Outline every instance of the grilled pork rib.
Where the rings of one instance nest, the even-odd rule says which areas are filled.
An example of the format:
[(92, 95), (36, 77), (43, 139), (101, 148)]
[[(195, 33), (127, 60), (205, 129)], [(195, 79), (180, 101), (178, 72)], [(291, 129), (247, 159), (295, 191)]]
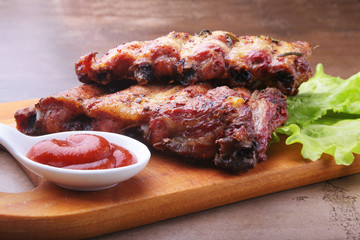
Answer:
[(307, 80), (311, 75), (311, 67), (309, 61), (311, 50), (308, 43), (299, 41), (295, 42), (288, 42), (276, 40), (266, 36), (248, 36), (238, 37), (231, 33), (222, 31), (203, 31), (198, 35), (192, 36), (186, 33), (172, 32), (167, 35), (151, 41), (136, 41), (123, 44), (111, 50), (105, 55), (99, 59), (95, 58), (96, 53), (91, 53), (81, 57), (75, 66), (76, 73), (80, 81), (86, 83), (94, 82), (104, 84), (115, 82), (119, 85), (128, 86), (128, 81), (143, 84), (164, 80), (177, 81), (184, 85), (190, 85), (201, 82), (209, 81), (217, 85), (226, 85), (232, 87), (244, 87), (251, 90), (269, 87), (275, 87), (281, 90), (285, 95), (293, 95), (297, 93), (297, 89), (301, 83)]
[(34, 135), (71, 130), (97, 130), (124, 133), (129, 129), (136, 129), (141, 133), (144, 140), (159, 150), (176, 153), (197, 160), (209, 160), (219, 167), (239, 171), (244, 171), (254, 167), (257, 163), (266, 159), (266, 151), (272, 132), (287, 120), (287, 116), (285, 97), (278, 89), (270, 88), (252, 93), (244, 88), (231, 89), (226, 86), (213, 88), (210, 84), (199, 84), (191, 86), (150, 84), (142, 85), (135, 85), (127, 89), (113, 93), (109, 90), (93, 85), (85, 84), (53, 96), (41, 99), (35, 106), (18, 111), (15, 115), (18, 130), (26, 134)]

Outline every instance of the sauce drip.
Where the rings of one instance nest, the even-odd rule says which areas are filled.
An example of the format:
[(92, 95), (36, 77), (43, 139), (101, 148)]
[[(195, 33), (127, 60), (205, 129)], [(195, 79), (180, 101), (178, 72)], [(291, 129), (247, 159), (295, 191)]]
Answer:
[(136, 163), (136, 159), (129, 151), (122, 147), (109, 142), (104, 138), (100, 136), (88, 134), (76, 134), (68, 137), (64, 140), (51, 139), (42, 141), (34, 145), (27, 154), (27, 157), (37, 162), (48, 165), (61, 168), (76, 169), (88, 170), (93, 169), (104, 169), (121, 167), (130, 165)]

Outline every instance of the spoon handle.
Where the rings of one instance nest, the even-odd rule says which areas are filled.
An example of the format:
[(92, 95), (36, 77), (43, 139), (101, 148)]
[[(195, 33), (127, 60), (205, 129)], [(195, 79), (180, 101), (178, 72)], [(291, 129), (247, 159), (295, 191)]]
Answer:
[(4, 124), (0, 123), (0, 144), (5, 147), (8, 151), (13, 152), (28, 138), (31, 138), (23, 134), (17, 130), (16, 129)]

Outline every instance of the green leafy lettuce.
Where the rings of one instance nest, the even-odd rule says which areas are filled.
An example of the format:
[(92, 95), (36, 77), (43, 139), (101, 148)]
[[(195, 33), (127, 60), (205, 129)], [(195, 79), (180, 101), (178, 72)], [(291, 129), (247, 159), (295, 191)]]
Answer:
[(301, 152), (304, 158), (314, 161), (320, 158), (323, 153), (325, 153), (333, 156), (337, 164), (342, 165), (350, 165), (354, 159), (353, 153), (360, 154), (360, 72), (345, 80), (325, 74), (322, 65), (318, 64), (316, 68), (316, 73), (311, 79), (300, 86), (298, 95), (287, 98), (287, 102), (289, 115), (289, 119), (285, 125), (277, 129), (276, 133), (287, 134), (286, 144), (301, 143), (303, 146)]

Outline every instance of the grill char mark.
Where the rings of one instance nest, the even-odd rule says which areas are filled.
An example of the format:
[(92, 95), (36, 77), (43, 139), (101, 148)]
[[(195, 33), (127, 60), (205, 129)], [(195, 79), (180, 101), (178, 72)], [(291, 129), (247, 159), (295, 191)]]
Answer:
[[(237, 37), (233, 34), (222, 31), (215, 31), (210, 34), (205, 34), (192, 36), (186, 33), (172, 32), (165, 36), (149, 41), (125, 43), (111, 50), (105, 55), (99, 59), (95, 59), (95, 53), (88, 54), (80, 58), (75, 67), (77, 75), (80, 81), (85, 83), (96, 82), (102, 84), (107, 84), (114, 81), (118, 82), (127, 79), (132, 79), (135, 83), (146, 84), (150, 82), (156, 82), (163, 79), (175, 80), (184, 85), (191, 85), (206, 81), (214, 82), (218, 85), (229, 85), (233, 87), (246, 87), (250, 89), (264, 89), (268, 87), (277, 87), (286, 95), (293, 95), (297, 93), (297, 89), (301, 83), (308, 80), (312, 73), (310, 63), (311, 48), (307, 42), (286, 42), (262, 36), (247, 36)], [(229, 44), (229, 35), (232, 35), (231, 44)]]

